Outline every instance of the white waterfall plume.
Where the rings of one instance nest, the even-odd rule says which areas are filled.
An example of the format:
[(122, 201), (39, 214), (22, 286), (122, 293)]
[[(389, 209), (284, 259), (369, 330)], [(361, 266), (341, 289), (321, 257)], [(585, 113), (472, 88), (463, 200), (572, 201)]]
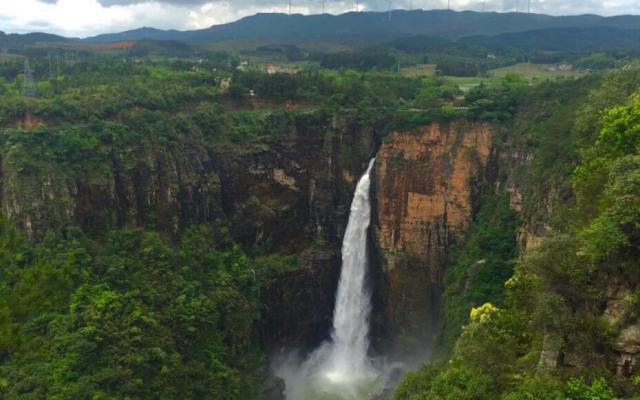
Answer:
[(370, 374), (371, 369), (367, 355), (369, 344), (368, 336), (369, 330), (369, 317), (371, 309), (371, 298), (366, 286), (367, 260), (367, 234), (371, 219), (370, 192), (370, 174), (376, 159), (372, 159), (364, 175), (359, 180), (351, 206), (349, 219), (342, 246), (342, 266), (334, 313), (332, 340), (329, 353), (325, 363), (327, 377), (334, 381), (346, 381), (356, 378), (361, 378)]
[(276, 371), (286, 382), (286, 400), (308, 400), (324, 398), (358, 400), (365, 400), (380, 392), (384, 385), (382, 373), (374, 367), (368, 355), (369, 341), (369, 318), (371, 310), (371, 295), (366, 286), (367, 270), (367, 235), (371, 217), (370, 191), (371, 173), (376, 159), (372, 159), (365, 173), (359, 180), (351, 206), (349, 219), (342, 246), (342, 266), (335, 306), (331, 341), (324, 343), (317, 349), (302, 363), (290, 363)]

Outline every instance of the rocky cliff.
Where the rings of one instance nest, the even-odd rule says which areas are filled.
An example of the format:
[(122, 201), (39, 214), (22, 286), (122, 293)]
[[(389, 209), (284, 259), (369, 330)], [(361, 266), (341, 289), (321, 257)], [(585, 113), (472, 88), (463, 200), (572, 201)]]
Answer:
[(34, 240), (42, 238), (48, 229), (77, 226), (90, 235), (98, 237), (110, 229), (131, 226), (157, 230), (170, 237), (177, 237), (192, 224), (213, 224), (229, 231), (230, 238), (257, 252), (293, 254), (301, 255), (299, 268), (265, 284), (261, 290), (264, 306), (259, 334), (266, 347), (311, 345), (324, 338), (330, 326), (340, 263), (340, 248), (356, 177), (362, 173), (375, 149), (376, 135), (373, 128), (354, 124), (346, 117), (304, 114), (297, 117), (293, 132), (237, 143), (211, 138), (211, 134), (162, 140), (152, 136), (143, 142), (132, 142), (116, 137), (100, 138), (99, 154), (87, 149), (84, 160), (75, 160), (64, 154), (56, 154), (55, 147), (66, 151), (70, 144), (54, 147), (51, 143), (59, 139), (48, 131), (25, 132), (20, 141), (33, 140), (50, 148), (41, 151), (45, 156), (34, 160), (25, 144), (3, 143), (0, 155), (0, 205), (3, 215)]
[(388, 333), (396, 345), (404, 346), (414, 344), (424, 346), (424, 340), (430, 338), (437, 326), (439, 303), (443, 287), (442, 279), (453, 246), (460, 244), (472, 219), (477, 193), (491, 171), (487, 168), (492, 158), (492, 128), (486, 124), (458, 121), (447, 124), (433, 123), (414, 132), (393, 132), (379, 150), (375, 178), (377, 210), (375, 217), (375, 238), (384, 276), (381, 288), (386, 294), (377, 318), (385, 321)]
[(2, 157), (0, 202), (4, 215), (34, 239), (42, 237), (48, 229), (75, 225), (92, 235), (123, 226), (137, 226), (155, 229), (175, 237), (192, 224), (214, 224), (227, 228), (231, 238), (247, 247), (300, 256), (300, 267), (264, 284), (261, 291), (264, 307), (259, 333), (266, 348), (284, 351), (294, 346), (312, 346), (327, 336), (330, 326), (340, 264), (341, 243), (355, 184), (371, 156), (378, 150), (374, 184), (374, 209), (371, 254), (374, 297), (373, 336), (375, 345), (397, 345), (402, 348), (422, 348), (438, 327), (438, 311), (443, 288), (442, 276), (450, 261), (451, 250), (460, 245), (471, 222), (481, 187), (495, 181), (496, 151), (492, 148), (493, 130), (489, 125), (462, 120), (430, 124), (411, 132), (391, 132), (379, 145), (380, 129), (357, 124), (347, 116), (302, 115), (296, 120), (295, 133), (269, 137), (248, 143), (208, 140), (206, 131), (202, 137), (183, 137), (179, 140), (132, 143), (113, 138), (104, 143), (100, 154), (87, 154), (87, 158), (105, 161), (92, 168), (80, 168), (72, 161), (54, 155), (39, 163), (25, 164), (20, 154), (28, 149), (5, 146)]

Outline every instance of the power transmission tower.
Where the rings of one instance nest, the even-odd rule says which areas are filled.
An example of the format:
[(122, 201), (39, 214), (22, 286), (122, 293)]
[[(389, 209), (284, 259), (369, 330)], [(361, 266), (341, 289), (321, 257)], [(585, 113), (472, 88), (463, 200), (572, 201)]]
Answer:
[(519, 13), (519, 0), (516, 0), (516, 13)]
[(33, 72), (29, 64), (29, 60), (25, 58), (24, 69), (23, 93), (23, 97), (34, 97), (36, 93), (35, 92), (35, 86), (33, 78)]
[(359, 2), (360, 1), (356, 0), (355, 5), (355, 11), (356, 13), (359, 12)]
[(48, 53), (49, 74), (49, 79), (50, 81), (53, 80), (53, 66), (51, 53)]

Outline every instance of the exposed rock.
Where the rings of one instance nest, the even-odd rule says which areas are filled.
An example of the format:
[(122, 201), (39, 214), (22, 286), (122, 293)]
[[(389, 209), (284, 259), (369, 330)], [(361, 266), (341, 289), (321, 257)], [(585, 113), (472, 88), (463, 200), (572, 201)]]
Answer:
[(554, 334), (546, 333), (544, 336), (542, 347), (538, 364), (538, 369), (545, 371), (549, 371), (554, 369), (558, 366), (561, 348), (563, 343), (562, 338)]
[(383, 256), (387, 278), (386, 316), (392, 329), (391, 336), (407, 338), (425, 338), (432, 334), (436, 324), (438, 304), (442, 289), (442, 279), (451, 246), (462, 239), (471, 222), (475, 196), (492, 152), (492, 130), (487, 124), (458, 122), (445, 125), (433, 123), (415, 132), (394, 132), (388, 141), (380, 147), (376, 169), (376, 198), (377, 202), (376, 229), (377, 246)]
[(465, 279), (464, 288), (465, 292), (471, 289), (472, 281), (473, 283), (473, 278), (479, 266), (480, 266), (486, 263), (486, 259), (482, 259), (477, 261), (467, 268), (465, 275)]
[(506, 189), (509, 194), (510, 206), (511, 209), (519, 213), (522, 213), (522, 208), (523, 196), (521, 192), (516, 185), (512, 184), (508, 184)]
[(621, 323), (628, 305), (631, 300), (631, 292), (622, 285), (611, 285), (608, 291), (607, 297), (608, 297), (605, 310), (603, 314), (603, 317), (609, 324), (614, 325)]
[(276, 182), (293, 190), (299, 190), (296, 186), (296, 182), (295, 178), (286, 174), (284, 170), (285, 169), (277, 168), (273, 170), (273, 178)]
[(628, 326), (622, 330), (616, 339), (614, 345), (614, 349), (617, 353), (616, 368), (616, 373), (620, 376), (628, 377), (633, 375), (636, 371), (637, 367), (638, 358), (640, 354), (640, 324), (637, 324)]
[(637, 353), (627, 353), (621, 352), (618, 356), (616, 360), (616, 375), (627, 378), (632, 377), (637, 369), (637, 360), (638, 358)]

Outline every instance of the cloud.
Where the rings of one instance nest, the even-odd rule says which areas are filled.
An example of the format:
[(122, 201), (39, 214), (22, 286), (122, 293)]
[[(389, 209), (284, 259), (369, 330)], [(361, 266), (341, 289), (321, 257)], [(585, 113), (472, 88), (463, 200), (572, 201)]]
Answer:
[[(41, 30), (46, 27), (47, 31), (68, 36), (79, 37), (138, 28), (142, 26), (151, 26), (163, 29), (197, 29), (228, 22), (260, 12), (289, 12), (289, 0), (0, 0), (0, 18), (3, 22), (2, 29), (9, 32), (27, 32)], [(640, 0), (531, 0), (532, 12), (556, 15), (570, 15), (590, 13), (603, 15), (640, 14)], [(381, 11), (391, 8), (442, 9), (447, 8), (447, 0), (359, 0), (359, 10), (364, 11)], [(458, 10), (514, 11), (518, 8), (526, 11), (528, 0), (450, 0), (451, 8)], [(292, 12), (306, 14), (322, 12), (322, 0), (291, 0)], [(355, 10), (356, 0), (325, 0), (325, 12), (336, 14)]]
[[(117, 6), (124, 6), (145, 3), (150, 3), (157, 2), (179, 6), (201, 5), (207, 2), (207, 0), (160, 0), (162, 1), (154, 0), (99, 0), (100, 4), (106, 7)], [(54, 0), (52, 1), (58, 1)]]

